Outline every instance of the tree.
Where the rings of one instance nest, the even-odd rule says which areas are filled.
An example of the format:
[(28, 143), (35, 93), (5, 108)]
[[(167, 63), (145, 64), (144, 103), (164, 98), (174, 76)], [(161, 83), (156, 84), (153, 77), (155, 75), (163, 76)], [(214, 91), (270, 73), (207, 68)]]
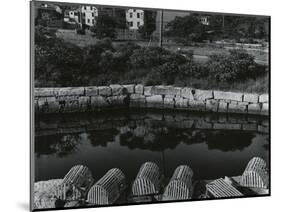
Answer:
[(145, 11), (144, 14), (144, 25), (139, 27), (138, 31), (144, 39), (149, 39), (153, 32), (155, 31), (156, 27), (156, 12), (154, 11)]
[(95, 26), (91, 27), (91, 31), (95, 34), (98, 39), (102, 39), (103, 38), (108, 37), (112, 39), (116, 37), (116, 31), (115, 31), (117, 26), (117, 22), (116, 21), (113, 17), (106, 14), (105, 14), (101, 16), (98, 16), (97, 21)]

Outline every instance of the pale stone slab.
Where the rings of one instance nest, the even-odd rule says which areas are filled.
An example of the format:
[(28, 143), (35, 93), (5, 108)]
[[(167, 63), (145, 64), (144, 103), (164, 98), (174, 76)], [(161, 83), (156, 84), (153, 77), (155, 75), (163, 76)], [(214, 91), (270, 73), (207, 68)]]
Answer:
[(245, 93), (243, 99), (244, 102), (257, 103), (258, 103), (259, 99), (259, 96), (256, 94)]
[(175, 106), (175, 101), (173, 97), (165, 96), (164, 101), (164, 107), (167, 108), (174, 108)]
[(242, 102), (242, 101), (243, 94), (242, 93), (228, 92), (218, 91), (214, 91), (214, 97), (215, 99), (230, 100), (238, 101)]
[(104, 97), (100, 96), (92, 96), (91, 99), (91, 106), (95, 108), (96, 107), (105, 107), (109, 106), (109, 104)]
[(135, 86), (135, 93), (138, 94), (144, 94), (144, 86), (140, 84), (139, 84)]
[(169, 86), (158, 85), (160, 86), (154, 86), (152, 89), (152, 94), (155, 95), (181, 95), (181, 88), (177, 87)]
[(254, 104), (249, 104), (248, 107), (248, 113), (251, 114), (260, 114), (261, 112), (261, 107), (259, 103), (252, 103)]
[(98, 92), (99, 96), (111, 96), (112, 95), (112, 91), (110, 87), (106, 86), (99, 86), (98, 88)]
[(147, 107), (158, 108), (162, 108), (163, 106), (163, 100), (162, 95), (155, 95), (147, 97), (146, 96)]
[(219, 103), (218, 110), (220, 112), (227, 112), (228, 110), (228, 103), (224, 101), (220, 101)]
[(108, 103), (112, 106), (116, 106), (125, 105), (127, 101), (125, 100), (127, 100), (127, 96), (125, 95), (121, 95), (117, 96), (112, 96), (107, 98)]
[(38, 97), (42, 97), (55, 96), (56, 94), (55, 89), (53, 88), (35, 88), (34, 91), (34, 96)]
[(269, 103), (262, 103), (262, 106), (261, 111), (263, 115), (268, 115), (269, 113)]
[(205, 103), (204, 101), (196, 100), (191, 100), (191, 98), (188, 102), (188, 109), (195, 111), (205, 111), (206, 109)]
[(247, 106), (242, 104), (238, 104), (240, 103), (236, 104), (230, 103), (228, 106), (228, 112), (231, 113), (246, 113), (247, 111)]
[(130, 107), (145, 107), (146, 105), (146, 99), (144, 95), (140, 94), (131, 94), (130, 97)]
[(85, 95), (88, 96), (97, 96), (98, 94), (98, 87), (96, 86), (93, 86), (89, 87), (85, 87)]
[(175, 100), (175, 107), (178, 108), (187, 108), (188, 106), (188, 99), (187, 99), (180, 97), (176, 97)]
[(58, 92), (58, 95), (61, 96), (80, 96), (85, 95), (85, 91), (84, 87), (63, 87), (65, 88), (60, 88)]
[(196, 89), (195, 92), (194, 96), (193, 94), (195, 100), (202, 100), (213, 99), (213, 91), (211, 90), (204, 90)]
[(125, 94), (125, 88), (122, 88), (124, 87), (118, 84), (114, 84), (109, 86), (111, 89), (113, 97), (114, 96), (121, 95)]
[(144, 94), (145, 96), (149, 96), (153, 95), (152, 92), (152, 90), (153, 86), (145, 86), (144, 89)]
[(208, 100), (206, 100), (206, 111), (216, 112), (218, 111), (218, 107), (219, 103), (218, 100), (212, 99)]
[(131, 85), (123, 85), (124, 89), (125, 87), (126, 93), (131, 94), (133, 94), (135, 91), (135, 85), (133, 84), (129, 84)]
[(195, 128), (198, 129), (212, 129), (213, 128), (213, 124), (209, 122), (207, 122), (203, 120), (197, 120), (195, 123)]
[(182, 88), (181, 92), (181, 96), (190, 100), (194, 100), (193, 93), (192, 94), (192, 89), (187, 87), (183, 88)]
[(259, 102), (262, 103), (269, 102), (269, 95), (267, 94), (263, 94), (259, 96)]
[(220, 123), (214, 123), (213, 128), (213, 129), (224, 130), (240, 130), (241, 128), (241, 124), (237, 124), (225, 123), (224, 124)]

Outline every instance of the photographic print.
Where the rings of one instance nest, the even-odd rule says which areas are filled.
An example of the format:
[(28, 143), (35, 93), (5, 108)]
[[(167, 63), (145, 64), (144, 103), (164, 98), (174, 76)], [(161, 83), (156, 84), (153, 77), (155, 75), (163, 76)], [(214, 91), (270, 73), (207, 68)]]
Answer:
[(128, 7), (79, 3), (31, 1), (31, 201), (31, 210), (46, 210), (174, 202), (265, 196), (270, 194), (270, 16), (224, 13)]

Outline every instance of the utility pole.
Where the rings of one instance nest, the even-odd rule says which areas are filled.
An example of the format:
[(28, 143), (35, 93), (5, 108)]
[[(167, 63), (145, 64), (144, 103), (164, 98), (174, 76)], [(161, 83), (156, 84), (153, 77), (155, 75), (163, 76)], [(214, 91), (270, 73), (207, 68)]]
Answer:
[(159, 22), (160, 25), (159, 32), (160, 30), (159, 35), (159, 47), (163, 48), (162, 47), (163, 41), (163, 10), (160, 10), (160, 24)]

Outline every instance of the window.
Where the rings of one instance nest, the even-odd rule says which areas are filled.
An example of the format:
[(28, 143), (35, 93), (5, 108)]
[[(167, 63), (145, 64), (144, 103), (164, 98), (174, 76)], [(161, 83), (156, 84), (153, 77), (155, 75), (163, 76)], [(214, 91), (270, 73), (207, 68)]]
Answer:
[(137, 22), (137, 26), (139, 27), (140, 26), (140, 22)]
[(136, 12), (135, 8), (133, 11), (134, 12)]
[(130, 18), (134, 17), (133, 16), (133, 13), (131, 11), (130, 13)]
[(129, 26), (132, 27), (133, 27), (133, 22), (129, 22)]
[(95, 16), (93, 11), (92, 16), (94, 17)]
[(92, 19), (92, 24), (95, 24), (95, 19)]
[(86, 6), (84, 6), (84, 10), (86, 10)]
[(90, 23), (90, 19), (87, 19), (88, 23)]
[(140, 13), (137, 13), (137, 18), (140, 18)]

